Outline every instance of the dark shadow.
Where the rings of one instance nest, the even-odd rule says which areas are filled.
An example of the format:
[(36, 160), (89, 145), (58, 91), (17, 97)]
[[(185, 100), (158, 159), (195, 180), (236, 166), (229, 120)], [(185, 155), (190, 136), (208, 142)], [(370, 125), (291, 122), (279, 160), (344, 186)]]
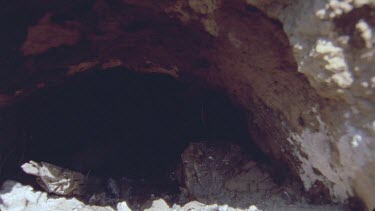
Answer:
[(25, 175), (18, 166), (23, 163), (31, 160), (48, 162), (59, 166), (104, 178), (111, 178), (119, 179), (125, 177), (133, 181), (133, 195), (147, 199), (152, 193), (156, 196), (163, 194), (179, 194), (178, 182), (171, 180), (170, 176), (180, 161), (180, 156), (189, 142), (203, 141), (216, 142), (236, 142), (245, 146), (252, 152), (262, 154), (251, 144), (247, 131), (245, 114), (218, 90), (212, 90), (185, 84), (169, 76), (158, 74), (144, 74), (120, 68), (114, 68), (106, 71), (94, 71), (82, 74), (69, 79), (57, 86), (43, 89), (19, 102), (7, 110), (7, 116), (12, 118), (18, 131), (23, 131), (23, 135), (16, 140), (17, 151), (3, 172), (6, 179), (14, 179), (38, 188), (32, 176)]

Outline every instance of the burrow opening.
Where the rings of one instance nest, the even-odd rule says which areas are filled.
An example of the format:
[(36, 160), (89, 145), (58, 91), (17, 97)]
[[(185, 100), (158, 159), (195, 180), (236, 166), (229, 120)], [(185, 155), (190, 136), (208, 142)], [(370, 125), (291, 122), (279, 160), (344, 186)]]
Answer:
[[(182, 157), (189, 158), (196, 164), (204, 164), (210, 172), (227, 173), (228, 179), (242, 174), (236, 170), (217, 171), (209, 166), (213, 156), (203, 156), (196, 161), (185, 152), (188, 147), (192, 152), (200, 153), (194, 146), (205, 148), (206, 145), (190, 145), (196, 142), (209, 142), (224, 147), (204, 149), (202, 154), (223, 153), (223, 148), (231, 149), (230, 144), (237, 144), (252, 160), (272, 167), (265, 169), (276, 183), (281, 184), (288, 175), (289, 169), (263, 154), (251, 140), (248, 127), (249, 113), (254, 113), (255, 118), (250, 132), (268, 155), (281, 159), (286, 157), (292, 159), (287, 152), (278, 151), (285, 142), (277, 139), (280, 128), (268, 122), (280, 122), (277, 110), (290, 103), (305, 101), (309, 96), (307, 82), (297, 74), (290, 47), (279, 23), (272, 20), (256, 9), (243, 5), (223, 7), (223, 17), (218, 20), (224, 31), (216, 38), (207, 33), (202, 26), (194, 21), (189, 24), (183, 24), (167, 15), (145, 7), (107, 3), (102, 1), (94, 7), (88, 6), (85, 13), (62, 6), (60, 12), (52, 11), (51, 24), (63, 25), (68, 21), (76, 21), (82, 25), (83, 40), (72, 46), (62, 45), (36, 55), (8, 58), (15, 66), (4, 66), (4, 70), (10, 69), (3, 77), (6, 93), (16, 94), (18, 87), (25, 90), (41, 81), (47, 86), (1, 110), (1, 145), (2, 151), (0, 167), (0, 180), (13, 179), (43, 191), (35, 182), (35, 177), (26, 175), (19, 167), (29, 160), (49, 162), (62, 167), (103, 178), (111, 177), (118, 179), (124, 177), (134, 181), (134, 192), (140, 199), (128, 201), (133, 209), (149, 199), (151, 194), (171, 196), (163, 198), (172, 204), (179, 201), (178, 196), (181, 192), (181, 179), (172, 178), (177, 176), (179, 167), (188, 172), (189, 166), (181, 166)], [(222, 89), (176, 80), (168, 75), (139, 73), (122, 68), (115, 68), (78, 74), (65, 79), (66, 68), (90, 61), (106, 63), (116, 57), (128, 67), (144, 67), (144, 63), (150, 61), (165, 68), (177, 65), (183, 74), (192, 75), (194, 83), (200, 78), (206, 83), (218, 84)], [(214, 198), (203, 203), (226, 203), (235, 207), (244, 207), (269, 199), (267, 194), (274, 194), (273, 189), (256, 199), (247, 196), (244, 192), (260, 192), (249, 185), (260, 181), (243, 180), (237, 187), (233, 181), (227, 181), (225, 188), (230, 188), (237, 194), (230, 201)], [(197, 190), (194, 181), (185, 188), (205, 193), (199, 200), (206, 199), (223, 189), (213, 189), (216, 178), (211, 177), (212, 182)], [(21, 19), (24, 30), (14, 33), (27, 40), (26, 28), (37, 23), (45, 14), (40, 13), (32, 23), (18, 15), (20, 10), (15, 10), (13, 19)], [(299, 198), (298, 194), (279, 186), (274, 189), (290, 203)], [(226, 96), (225, 91), (231, 92), (232, 97), (246, 102), (246, 112)], [(330, 201), (329, 196), (318, 189), (316, 194), (319, 201)], [(56, 78), (64, 80), (59, 85), (53, 86), (47, 85)], [(17, 42), (8, 49), (20, 49), (23, 43)], [(238, 162), (239, 166), (249, 167), (251, 163)], [(254, 170), (253, 175), (260, 178), (264, 175)], [(306, 121), (300, 116), (299, 123), (303, 127)], [(275, 107), (263, 106), (264, 100)], [(280, 201), (269, 203), (273, 207)], [(30, 6), (25, 11), (37, 9)], [(115, 22), (119, 27), (109, 27)], [(236, 155), (235, 149), (228, 154)], [(199, 172), (206, 173), (202, 167)], [(44, 33), (36, 33), (39, 37)]]
[[(176, 170), (182, 162), (181, 155), (191, 143), (207, 143), (211, 145), (233, 144), (239, 146), (252, 160), (266, 164), (271, 161), (254, 145), (248, 133), (246, 117), (240, 107), (234, 104), (222, 91), (197, 84), (185, 83), (167, 75), (141, 73), (122, 68), (112, 68), (105, 71), (95, 71), (81, 74), (67, 79), (58, 85), (44, 88), (16, 103), (4, 113), (4, 117), (12, 128), (9, 133), (8, 156), (2, 166), (2, 178), (15, 180), (32, 185), (37, 189), (42, 190), (35, 181), (35, 177), (23, 173), (19, 166), (31, 160), (48, 162), (72, 170), (102, 178), (127, 179), (133, 185), (132, 201), (128, 199), (132, 208), (136, 209), (152, 197), (164, 197), (170, 204), (188, 202), (180, 200), (181, 188), (181, 181), (176, 178)], [(286, 176), (281, 174), (274, 177), (278, 178)]]

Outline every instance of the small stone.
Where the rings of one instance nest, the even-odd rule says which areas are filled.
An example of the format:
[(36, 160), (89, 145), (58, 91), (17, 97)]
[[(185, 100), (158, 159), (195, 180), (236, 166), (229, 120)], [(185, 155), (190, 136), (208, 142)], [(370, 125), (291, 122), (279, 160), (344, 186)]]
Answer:
[(251, 205), (248, 210), (249, 211), (263, 211), (259, 209), (255, 206), (255, 205)]
[(125, 202), (121, 202), (117, 204), (117, 211), (131, 211), (131, 210), (128, 206), (126, 202), (124, 201)]
[(170, 208), (168, 204), (162, 199), (158, 199), (160, 200), (154, 200), (151, 207), (149, 209), (145, 209), (145, 211), (162, 211), (169, 210)]

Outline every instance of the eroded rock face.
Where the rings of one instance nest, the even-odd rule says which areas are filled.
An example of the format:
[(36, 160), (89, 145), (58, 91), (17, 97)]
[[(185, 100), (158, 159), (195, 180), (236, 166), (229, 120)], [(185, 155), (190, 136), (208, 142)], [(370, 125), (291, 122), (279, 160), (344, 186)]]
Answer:
[[(254, 204), (263, 210), (341, 210), (346, 210), (346, 207), (338, 205), (306, 205), (306, 198), (299, 188), (299, 183), (290, 179), (284, 180), (282, 184), (276, 184), (275, 179), (282, 176), (280, 168), (277, 175), (271, 175), (269, 169), (271, 168), (269, 163), (265, 163), (254, 159), (239, 146), (235, 144), (220, 143), (196, 142), (190, 144), (181, 155), (181, 164), (176, 173), (182, 192), (186, 194), (187, 198), (191, 198), (203, 203), (208, 204), (216, 203), (221, 204), (227, 204), (239, 208), (246, 208)], [(316, 198), (317, 201), (329, 203), (329, 194), (323, 196), (323, 198)], [(316, 194), (322, 194), (321, 192)]]
[(228, 144), (223, 144), (211, 145), (207, 143), (191, 143), (181, 156), (182, 161), (181, 165), (181, 177), (180, 181), (181, 185), (187, 189), (188, 193), (199, 201), (207, 203), (234, 204), (240, 207), (248, 207), (251, 203), (259, 204), (268, 195), (276, 195), (279, 190), (277, 185), (273, 182), (272, 177), (258, 166), (256, 162), (252, 160), (243, 152), (239, 146)]
[[(277, 93), (272, 93), (265, 88), (257, 87), (256, 81), (267, 85), (267, 77), (257, 80), (247, 79), (248, 84), (256, 90), (254, 95), (262, 99), (267, 108), (271, 108), (274, 114), (279, 113), (284, 117), (288, 126), (286, 137), (291, 146), (286, 150), (281, 147), (282, 152), (289, 151), (299, 162), (296, 166), (306, 189), (313, 189), (322, 183), (327, 187), (334, 201), (343, 201), (352, 195), (359, 195), (366, 203), (369, 209), (373, 209), (375, 205), (373, 201), (375, 190), (366, 187), (375, 187), (373, 177), (374, 171), (374, 121), (375, 117), (374, 96), (374, 38), (373, 34), (374, 22), (374, 1), (368, 1), (277, 1), (266, 1), (248, 0), (247, 4), (256, 7), (272, 18), (279, 20), (283, 25), (283, 29), (288, 37), (299, 72), (306, 76), (314, 91), (297, 84), (289, 84), (296, 79), (287, 78), (289, 86), (295, 88), (300, 93), (294, 95), (292, 91), (283, 92), (279, 85), (269, 85), (287, 96)], [(221, 19), (224, 9), (208, 10), (204, 17), (191, 16), (198, 19), (208, 32), (219, 39), (223, 36), (227, 36), (232, 45), (241, 49), (243, 45), (252, 46), (245, 41), (250, 37), (241, 37), (241, 33), (254, 26), (254, 24), (245, 24), (246, 20), (237, 19), (235, 24), (225, 25), (236, 15), (227, 15), (225, 20)], [(210, 8), (218, 8), (227, 6), (226, 1), (201, 1), (201, 7)], [(246, 69), (233, 65), (234, 69), (243, 77), (257, 77), (249, 72), (240, 73)], [(271, 139), (279, 139), (282, 133), (278, 130), (277, 135), (271, 135)], [(265, 141), (270, 145), (277, 147), (288, 144), (276, 144), (271, 141)], [(221, 84), (227, 84), (229, 90), (236, 86), (227, 81)], [(267, 61), (268, 57), (259, 53), (262, 61)], [(238, 55), (235, 60), (236, 65), (242, 64)], [(237, 98), (244, 99), (249, 95), (243, 93)], [(191, 9), (197, 14), (200, 10), (190, 5)], [(244, 24), (241, 31), (235, 28), (240, 24)], [(264, 129), (269, 123), (258, 123)], [(274, 69), (287, 70), (284, 66), (280, 66)], [(272, 68), (268, 67), (266, 72), (272, 74)], [(273, 58), (271, 63), (281, 64)], [(277, 42), (268, 42), (274, 47)], [(287, 99), (289, 103), (282, 103), (283, 99)], [(268, 53), (274, 52), (270, 46)], [(275, 117), (284, 123), (283, 118)], [(275, 37), (280, 36), (284, 33), (280, 32)], [(273, 79), (282, 78), (276, 75)], [(250, 107), (247, 103), (243, 102), (246, 107)], [(296, 98), (290, 100), (291, 95)], [(286, 58), (285, 53), (280, 53)], [(281, 105), (276, 105), (279, 100)], [(261, 108), (256, 111), (266, 110)], [(309, 98), (299, 100), (304, 97)]]
[[(269, 15), (283, 22), (284, 29), (293, 48), (294, 56), (298, 65), (298, 71), (304, 74), (320, 96), (335, 100), (320, 107), (317, 115), (320, 127), (318, 131), (305, 130), (301, 133), (293, 134), (289, 140), (293, 143), (301, 143), (300, 152), (295, 151), (295, 155), (302, 161), (301, 177), (307, 189), (316, 181), (321, 181), (328, 186), (332, 195), (339, 200), (343, 200), (349, 196), (358, 195), (365, 201), (369, 209), (374, 209), (375, 186), (373, 178), (375, 170), (374, 159), (375, 112), (374, 81), (375, 77), (374, 61), (374, 45), (375, 39), (373, 33), (375, 20), (374, 11), (374, 1), (331, 1), (284, 1), (278, 4), (261, 1), (247, 1), (251, 4), (256, 6)], [(302, 152), (307, 153), (307, 159), (303, 158)], [(319, 171), (321, 175), (314, 174), (315, 169)]]
[[(64, 78), (94, 70), (99, 71), (114, 67), (124, 67), (144, 72), (160, 72), (186, 82), (198, 81), (223, 90), (247, 113), (249, 121), (249, 131), (257, 145), (268, 155), (287, 164), (303, 183), (306, 190), (319, 194), (328, 192), (333, 201), (343, 202), (353, 196), (360, 196), (370, 210), (374, 208), (375, 188), (374, 180), (375, 168), (375, 111), (374, 31), (374, 1), (368, 0), (339, 2), (334, 0), (305, 1), (301, 0), (267, 1), (249, 0), (245, 1), (201, 0), (152, 1), (120, 0), (105, 1), (99, 0), (90, 0), (67, 4), (56, 1), (33, 0), (26, 4), (15, 1), (0, 15), (9, 33), (0, 36), (3, 44), (0, 57), (2, 66), (0, 93), (0, 107), (4, 108), (34, 92), (63, 82)], [(5, 151), (8, 140), (4, 135), (2, 144)], [(8, 23), (8, 19), (13, 19), (15, 24)], [(29, 15), (25, 19), (20, 13)]]

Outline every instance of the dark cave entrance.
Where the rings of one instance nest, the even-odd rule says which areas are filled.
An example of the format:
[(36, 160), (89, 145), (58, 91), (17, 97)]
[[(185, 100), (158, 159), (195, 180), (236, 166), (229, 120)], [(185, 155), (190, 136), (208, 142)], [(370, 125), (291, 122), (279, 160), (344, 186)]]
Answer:
[(31, 95), (10, 108), (7, 116), (13, 119), (13, 123), (17, 129), (18, 136), (13, 144), (18, 150), (11, 155), (4, 167), (3, 175), (7, 179), (13, 179), (31, 184), (34, 178), (21, 172), (20, 165), (30, 160), (43, 161), (87, 174), (99, 176), (103, 178), (120, 178), (124, 177), (134, 180), (147, 181), (146, 190), (143, 194), (148, 195), (160, 192), (179, 193), (177, 181), (171, 179), (171, 175), (181, 161), (181, 154), (190, 142), (207, 142), (216, 143), (229, 142), (241, 145), (255, 158), (264, 158), (257, 148), (253, 145), (247, 132), (246, 119), (240, 108), (236, 106), (220, 91), (201, 86), (184, 83), (167, 75), (139, 73), (121, 68), (114, 68), (109, 70), (84, 73), (66, 80), (59, 85), (54, 87), (45, 88)]
[[(9, 33), (3, 36), (4, 44), (3, 54), (2, 88), (6, 94), (15, 95), (20, 87), (27, 92), (41, 81), (49, 85), (31, 94), (27, 93), (0, 111), (0, 183), (12, 179), (41, 190), (35, 182), (35, 177), (27, 175), (19, 168), (22, 164), (31, 160), (48, 162), (63, 167), (103, 178), (128, 178), (135, 181), (147, 181), (138, 186), (138, 195), (143, 196), (142, 202), (152, 194), (165, 193), (180, 194), (179, 183), (170, 178), (181, 161), (181, 154), (193, 142), (208, 142), (213, 145), (233, 143), (240, 145), (253, 161), (269, 165), (266, 170), (280, 186), (274, 194), (291, 204), (299, 194), (282, 185), (289, 179), (300, 182), (296, 174), (298, 163), (289, 151), (283, 152), (286, 141), (278, 140), (278, 124), (272, 124), (268, 127), (268, 122), (279, 122), (279, 111), (257, 102), (245, 104), (246, 112), (230, 100), (223, 89), (214, 88), (204, 84), (210, 82), (210, 74), (218, 83), (222, 78), (234, 81), (224, 86), (228, 88), (244, 81), (236, 79), (246, 76), (246, 83), (239, 86), (251, 102), (256, 100), (261, 95), (270, 95), (259, 100), (293, 99), (308, 88), (296, 82), (291, 87), (287, 78), (301, 79), (292, 70), (297, 69), (289, 42), (281, 24), (257, 9), (240, 2), (226, 2), (217, 12), (215, 19), (223, 30), (218, 37), (212, 37), (198, 20), (211, 19), (200, 14), (197, 20), (192, 19), (188, 24), (179, 19), (179, 12), (168, 12), (164, 10), (171, 2), (166, 1), (150, 4), (134, 1), (86, 1), (80, 2), (54, 2), (38, 4), (19, 4), (18, 0), (2, 13)], [(145, 62), (152, 61), (161, 66), (177, 65), (186, 74), (197, 77), (190, 81), (178, 80), (163, 74), (146, 74), (120, 68), (88, 71), (68, 78), (62, 75), (70, 65), (78, 65), (86, 61), (96, 61), (102, 64), (116, 57), (129, 67), (143, 67)], [(25, 53), (22, 46), (28, 41), (38, 44), (39, 36), (42, 40), (41, 47), (56, 37), (47, 30), (30, 37), (28, 28), (39, 26), (42, 19), (47, 17), (51, 15), (49, 25), (71, 29), (80, 33), (81, 40), (74, 45), (52, 44), (46, 52), (36, 53), (32, 49)], [(262, 190), (268, 193), (259, 199), (250, 200), (245, 193), (249, 192), (260, 195), (258, 190), (247, 189), (243, 191), (246, 182), (240, 183), (241, 188), (232, 186), (234, 195), (233, 200), (209, 201), (204, 203), (216, 203), (223, 202), (235, 206), (243, 202), (255, 204), (270, 199), (267, 187)], [(329, 192), (317, 190), (313, 195), (317, 195), (318, 201), (330, 201)], [(208, 198), (216, 193), (207, 187), (202, 193)], [(247, 122), (252, 112), (261, 122)], [(54, 87), (48, 83), (57, 78), (65, 78)], [(263, 183), (262, 175), (253, 184)], [(298, 90), (287, 95), (280, 95), (292, 90)], [(253, 144), (249, 131), (258, 145)], [(197, 163), (208, 164), (208, 159)], [(290, 170), (284, 162), (289, 162)], [(269, 156), (263, 154), (258, 146)], [(20, 13), (29, 15), (20, 17)], [(279, 108), (284, 108), (282, 101)], [(202, 174), (207, 169), (201, 168)]]

